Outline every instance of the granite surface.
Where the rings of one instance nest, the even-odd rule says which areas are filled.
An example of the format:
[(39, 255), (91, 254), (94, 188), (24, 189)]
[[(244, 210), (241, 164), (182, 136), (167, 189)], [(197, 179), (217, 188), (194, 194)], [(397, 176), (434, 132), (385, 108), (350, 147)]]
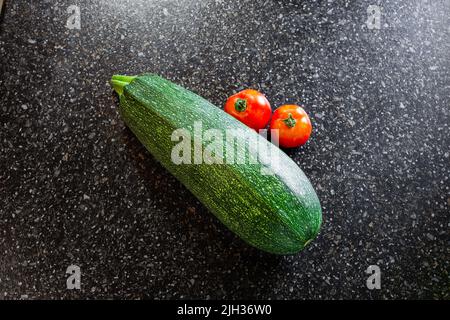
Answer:
[[(307, 1), (143, 0), (31, 1), (5, 1), (0, 26), (0, 299), (144, 298), (155, 299), (186, 298), (214, 299), (223, 298), (329, 299), (450, 298), (450, 222), (450, 1), (381, 1), (380, 20), (368, 19), (377, 1)], [(231, 233), (145, 150), (120, 119), (117, 109), (118, 99), (107, 83), (113, 73), (137, 74), (146, 71), (155, 72), (196, 92), (221, 107), (227, 96), (248, 86), (263, 91), (275, 107), (285, 103), (302, 103), (313, 121), (314, 133), (306, 147), (286, 151), (309, 176), (323, 205), (324, 223), (318, 239), (302, 252), (293, 256), (275, 256), (253, 249)], [(81, 289), (67, 290), (67, 266), (76, 264), (81, 270)], [(381, 269), (381, 289), (368, 290), (366, 268), (376, 264)], [(72, 4), (80, 8), (80, 30), (73, 26)]]

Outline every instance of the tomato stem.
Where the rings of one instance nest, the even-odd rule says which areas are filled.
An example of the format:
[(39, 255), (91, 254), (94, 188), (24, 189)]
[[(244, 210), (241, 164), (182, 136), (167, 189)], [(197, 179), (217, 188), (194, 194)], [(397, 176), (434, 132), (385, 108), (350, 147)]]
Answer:
[(247, 108), (247, 101), (244, 99), (242, 99), (238, 98), (235, 103), (235, 107), (236, 111), (241, 112), (245, 111)]
[(287, 118), (283, 120), (282, 120), (289, 128), (293, 128), (296, 124), (297, 121), (294, 119), (291, 113), (289, 113)]

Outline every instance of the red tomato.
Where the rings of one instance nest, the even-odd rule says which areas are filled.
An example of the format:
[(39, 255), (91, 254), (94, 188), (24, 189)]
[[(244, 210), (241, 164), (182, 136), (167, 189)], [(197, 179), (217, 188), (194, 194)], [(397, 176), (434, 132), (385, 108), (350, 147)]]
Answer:
[(272, 133), (278, 137), (280, 146), (288, 148), (296, 147), (305, 144), (312, 132), (312, 126), (308, 115), (302, 107), (295, 105), (284, 105), (275, 110), (270, 125), (270, 129), (279, 129)]
[(250, 89), (246, 89), (228, 98), (228, 99), (225, 105), (225, 111), (249, 127), (257, 130), (265, 128), (270, 119), (271, 113), (272, 112), (270, 104), (264, 95), (256, 90)]

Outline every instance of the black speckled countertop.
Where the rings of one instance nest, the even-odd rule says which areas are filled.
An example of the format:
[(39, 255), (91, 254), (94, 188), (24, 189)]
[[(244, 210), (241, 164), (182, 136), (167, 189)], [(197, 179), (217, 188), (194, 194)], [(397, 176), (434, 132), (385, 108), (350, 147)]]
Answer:
[[(77, 298), (212, 298), (324, 299), (329, 298), (449, 298), (450, 224), (450, 1), (382, 1), (379, 24), (367, 16), (375, 11), (368, 1), (314, 1), (134, 0), (6, 1), (0, 25), (0, 299)], [(229, 95), (248, 86), (263, 91), (275, 107), (287, 103), (303, 103), (314, 125), (313, 137), (305, 147), (287, 151), (313, 182), (323, 207), (324, 223), (319, 238), (304, 251), (294, 256), (275, 256), (253, 249), (231, 233), (149, 154), (125, 126), (117, 112), (118, 100), (108, 83), (113, 73), (137, 74), (146, 71), (155, 72), (202, 95), (220, 107)], [(67, 266), (76, 264), (81, 270), (81, 290), (67, 290)], [(381, 269), (381, 289), (368, 290), (366, 268), (376, 264)], [(78, 5), (81, 19), (80, 29), (74, 28), (69, 17), (77, 12), (69, 5)]]

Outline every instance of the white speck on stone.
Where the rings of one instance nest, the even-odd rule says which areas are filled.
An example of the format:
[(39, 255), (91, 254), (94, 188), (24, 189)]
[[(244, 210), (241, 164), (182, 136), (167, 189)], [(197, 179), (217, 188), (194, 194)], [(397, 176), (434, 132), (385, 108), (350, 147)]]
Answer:
[(22, 104), (24, 105), (21, 105), (21, 107), (23, 110), (27, 110), (28, 108), (26, 104)]
[(347, 118), (347, 120), (351, 127), (355, 126), (356, 124), (356, 122), (349, 118), (348, 120)]
[(37, 41), (33, 39), (28, 39), (28, 43), (32, 44), (36, 44)]

